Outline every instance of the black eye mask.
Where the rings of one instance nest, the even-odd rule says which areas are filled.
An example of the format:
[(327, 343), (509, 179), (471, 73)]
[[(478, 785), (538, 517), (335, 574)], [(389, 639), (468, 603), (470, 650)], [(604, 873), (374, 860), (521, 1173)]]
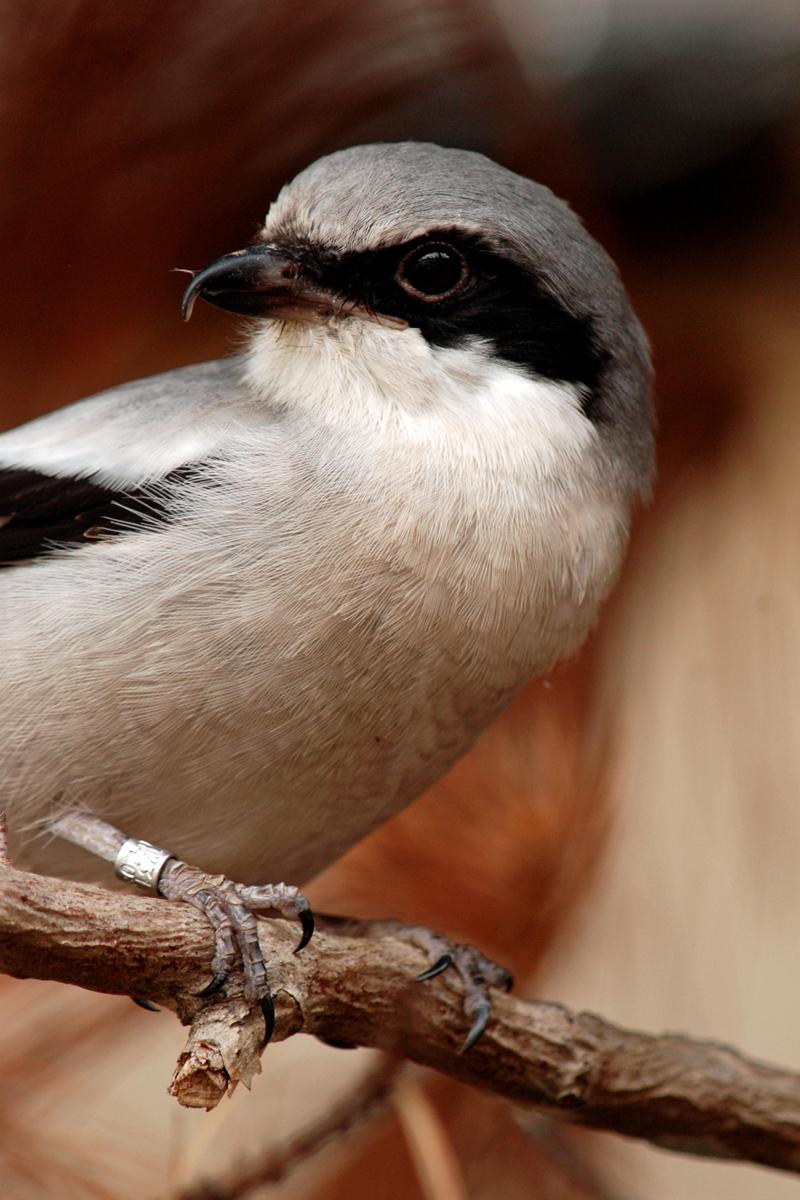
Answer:
[(343, 256), (305, 246), (302, 251), (303, 266), (323, 286), (377, 313), (398, 318), (419, 329), (431, 346), (461, 347), (478, 338), (491, 344), (499, 358), (524, 368), (533, 376), (575, 384), (585, 389), (584, 410), (591, 416), (591, 396), (605, 361), (597, 346), (591, 321), (568, 312), (544, 287), (536, 275), (482, 244), (480, 239), (451, 230), (435, 232), (406, 244)]

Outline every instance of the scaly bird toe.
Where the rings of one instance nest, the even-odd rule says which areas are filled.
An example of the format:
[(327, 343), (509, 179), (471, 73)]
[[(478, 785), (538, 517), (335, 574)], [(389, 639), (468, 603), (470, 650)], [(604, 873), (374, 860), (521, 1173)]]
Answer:
[(257, 914), (271, 910), (280, 912), (282, 916), (299, 918), (303, 932), (295, 952), (300, 951), (309, 941), (314, 929), (313, 916), (307, 899), (294, 887), (284, 884), (254, 886), (238, 884), (222, 876), (212, 876), (179, 860), (171, 859), (164, 867), (158, 882), (158, 892), (166, 898), (190, 904), (205, 914), (215, 931), (214, 979), (198, 994), (206, 998), (221, 990), (238, 960), (243, 965), (245, 997), (261, 1006), (266, 1026), (265, 1043), (269, 1041), (274, 1027), (275, 1018), (266, 967), (258, 937)]

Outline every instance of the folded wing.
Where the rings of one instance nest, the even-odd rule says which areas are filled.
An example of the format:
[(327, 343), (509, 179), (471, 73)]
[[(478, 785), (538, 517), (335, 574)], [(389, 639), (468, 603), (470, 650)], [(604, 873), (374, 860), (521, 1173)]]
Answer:
[(173, 371), (107, 391), (0, 435), (0, 567), (29, 562), (60, 548), (74, 548), (157, 523), (165, 518), (165, 501), (174, 483), (190, 479), (202, 461), (218, 451), (229, 431), (242, 421), (258, 420), (260, 415), (240, 379), (240, 359), (232, 358)]

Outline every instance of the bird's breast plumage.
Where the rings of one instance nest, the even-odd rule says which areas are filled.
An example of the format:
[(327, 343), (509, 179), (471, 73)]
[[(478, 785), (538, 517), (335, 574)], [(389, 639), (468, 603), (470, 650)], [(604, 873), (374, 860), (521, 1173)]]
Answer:
[[(251, 880), (282, 877), (301, 883), (423, 789), (453, 762), (524, 681), (581, 640), (616, 570), (625, 538), (625, 513), (603, 492), (594, 463), (594, 436), (573, 396), (549, 381), (538, 385), (509, 373), (474, 379), (458, 406), (442, 381), (409, 410), (394, 409), (384, 393), (355, 396), (330, 378), (324, 404), (299, 406), (279, 419), (229, 429), (199, 488), (196, 481), (176, 482), (173, 502), (181, 519), (40, 564), (25, 576), (26, 601), (0, 627), (5, 679), (0, 715), (7, 734), (4, 778), (11, 780), (10, 805), (32, 822), (57, 805), (79, 804), (208, 868)], [(479, 367), (462, 355), (448, 364), (462, 381)]]

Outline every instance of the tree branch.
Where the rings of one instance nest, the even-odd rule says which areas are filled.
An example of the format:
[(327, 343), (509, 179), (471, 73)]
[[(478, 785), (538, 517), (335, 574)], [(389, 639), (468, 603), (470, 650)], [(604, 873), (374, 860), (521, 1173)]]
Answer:
[[(617, 1028), (597, 1016), (495, 993), (492, 1019), (481, 1041), (467, 1054), (459, 1054), (465, 1023), (458, 984), (447, 974), (423, 985), (412, 981), (424, 964), (419, 951), (389, 935), (373, 939), (346, 936), (322, 925), (304, 952), (295, 956), (296, 928), (278, 920), (260, 922), (260, 934), (275, 990), (277, 1040), (301, 1031), (323, 1039), (383, 1049), (514, 1101), (581, 1124), (639, 1138), (673, 1150), (758, 1163), (800, 1173), (800, 1076), (747, 1058), (724, 1045), (673, 1035), (656, 1037)], [(0, 970), (14, 976), (56, 980), (103, 992), (144, 997), (173, 1009), (192, 1029), (169, 1088), (182, 1105), (211, 1108), (240, 1081), (247, 1084), (259, 1070), (264, 1019), (241, 999), (241, 978), (230, 978), (225, 996), (203, 1001), (195, 995), (210, 981), (213, 936), (203, 917), (188, 907), (43, 877), (0, 866)]]

